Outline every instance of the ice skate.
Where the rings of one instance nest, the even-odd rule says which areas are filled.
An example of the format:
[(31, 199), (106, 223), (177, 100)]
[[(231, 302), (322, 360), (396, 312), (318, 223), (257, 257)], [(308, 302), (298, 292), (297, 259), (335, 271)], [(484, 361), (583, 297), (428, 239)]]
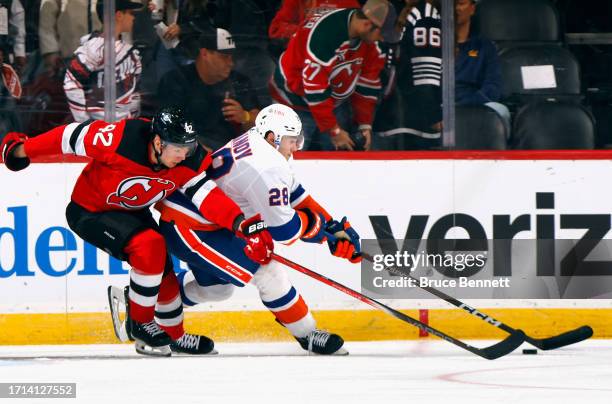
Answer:
[(129, 335), (135, 340), (135, 348), (137, 352), (145, 355), (158, 356), (171, 356), (171, 351), (169, 346), (172, 342), (171, 337), (163, 330), (159, 326), (154, 320), (147, 323), (138, 323), (128, 318), (125, 322), (131, 322), (128, 328), (129, 330)]
[(322, 355), (348, 355), (348, 351), (343, 348), (344, 340), (338, 335), (322, 330), (314, 330), (305, 337), (300, 338), (295, 337), (303, 349), (309, 352)]
[[(133, 341), (129, 334), (128, 327), (127, 314), (129, 310), (129, 300), (127, 295), (130, 288), (126, 286), (123, 291), (119, 288), (114, 286), (109, 286), (107, 290), (109, 305), (114, 331), (117, 338), (122, 342)], [(124, 319), (122, 322), (121, 318), (121, 313), (123, 313)]]
[(215, 355), (219, 353), (214, 348), (214, 341), (203, 335), (198, 335), (187, 333), (185, 333), (182, 337), (174, 341), (169, 345), (173, 355)]
[[(132, 320), (129, 314), (129, 287), (126, 286), (122, 292), (119, 288), (113, 286), (109, 286), (108, 291), (109, 304), (115, 333), (118, 339), (123, 342), (134, 341), (136, 351), (141, 354), (155, 356), (171, 356), (171, 351), (168, 345), (173, 342), (169, 335), (159, 327), (159, 326), (154, 320), (147, 323), (138, 323)], [(121, 322), (120, 313), (123, 307), (125, 311), (125, 319)]]

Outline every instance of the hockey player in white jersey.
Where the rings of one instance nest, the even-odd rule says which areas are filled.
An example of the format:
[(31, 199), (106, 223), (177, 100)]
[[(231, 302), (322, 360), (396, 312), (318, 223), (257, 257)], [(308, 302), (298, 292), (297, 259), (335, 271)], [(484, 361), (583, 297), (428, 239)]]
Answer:
[[(207, 173), (227, 195), (237, 203), (246, 215), (261, 214), (274, 241), (289, 245), (299, 240), (312, 243), (327, 243), (332, 254), (355, 263), (361, 261), (359, 236), (346, 219), (336, 222), (308, 193), (295, 177), (288, 161), (303, 142), (299, 117), (291, 108), (280, 104), (274, 104), (265, 108), (257, 115), (255, 127), (227, 144), (212, 155), (213, 163)], [(284, 268), (274, 260), (261, 266), (247, 258), (243, 251), (244, 241), (215, 226), (200, 214), (186, 196), (177, 192), (155, 207), (161, 211), (160, 228), (166, 239), (171, 253), (188, 264), (190, 270), (178, 274), (183, 303), (187, 306), (230, 298), (234, 288), (251, 283), (258, 289), (262, 302), (275, 316), (277, 321), (288, 329), (304, 349), (321, 354), (347, 353), (342, 347), (344, 341), (340, 336), (316, 328), (316, 323), (304, 300), (292, 285)]]

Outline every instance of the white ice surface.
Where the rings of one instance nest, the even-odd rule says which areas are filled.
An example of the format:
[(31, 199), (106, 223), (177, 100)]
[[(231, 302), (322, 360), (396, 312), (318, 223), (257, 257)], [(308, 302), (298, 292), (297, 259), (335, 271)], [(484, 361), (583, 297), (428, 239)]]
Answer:
[[(48, 400), (4, 399), (0, 401), (18, 404), (27, 402), (76, 403), (184, 404), (189, 403), (419, 403), (521, 403), (612, 403), (612, 341), (592, 340), (554, 351), (540, 352), (536, 355), (522, 355), (520, 349), (506, 357), (493, 361), (482, 359), (442, 341), (347, 342), (349, 357), (309, 357), (294, 343), (218, 343), (219, 356), (197, 357), (150, 358), (137, 355), (131, 345), (33, 346), (0, 346), (0, 382), (77, 382), (77, 398)], [(490, 345), (492, 341), (473, 342), (477, 346)]]

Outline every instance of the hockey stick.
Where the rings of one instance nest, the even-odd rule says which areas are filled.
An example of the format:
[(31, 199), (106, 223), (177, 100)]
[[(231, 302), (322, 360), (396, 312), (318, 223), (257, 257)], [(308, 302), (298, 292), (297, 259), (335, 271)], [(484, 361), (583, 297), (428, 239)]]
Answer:
[[(588, 339), (594, 334), (591, 326), (585, 325), (558, 335), (546, 338), (535, 338), (525, 335), (525, 341), (534, 346), (542, 350), (550, 350), (573, 344)], [(417, 282), (420, 288), (453, 305), (464, 310), (476, 317), (510, 334), (514, 334), (517, 330), (494, 318), (456, 299), (437, 289), (426, 286), (422, 286)], [(404, 276), (414, 280), (416, 279), (401, 269), (394, 267), (386, 267), (387, 270), (397, 275)], [(366, 253), (361, 253), (362, 257), (368, 261), (373, 262), (373, 257)]]
[(470, 345), (430, 326), (420, 321), (368, 297), (335, 281), (285, 258), (275, 253), (271, 253), (274, 260), (330, 286), (350, 296), (384, 312), (398, 319), (406, 322), (420, 329), (447, 341), (466, 350), (486, 359), (492, 360), (507, 355), (513, 351), (524, 342), (525, 336), (523, 332), (519, 330), (515, 330), (505, 339), (493, 345), (483, 348), (477, 348)]

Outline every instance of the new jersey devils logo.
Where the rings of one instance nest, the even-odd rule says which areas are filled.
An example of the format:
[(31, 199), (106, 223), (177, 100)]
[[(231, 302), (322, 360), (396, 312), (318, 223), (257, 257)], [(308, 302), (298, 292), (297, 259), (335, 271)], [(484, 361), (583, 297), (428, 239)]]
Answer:
[(344, 99), (350, 96), (354, 92), (357, 81), (361, 73), (361, 66), (363, 61), (362, 57), (357, 59), (346, 61), (335, 66), (329, 76), (329, 81), (332, 88), (332, 96), (337, 99)]
[(127, 209), (139, 209), (153, 204), (165, 198), (168, 192), (175, 188), (175, 185), (172, 181), (158, 178), (140, 177), (131, 177), (121, 182), (117, 188), (117, 191), (108, 195), (107, 199), (107, 203), (117, 205)]

